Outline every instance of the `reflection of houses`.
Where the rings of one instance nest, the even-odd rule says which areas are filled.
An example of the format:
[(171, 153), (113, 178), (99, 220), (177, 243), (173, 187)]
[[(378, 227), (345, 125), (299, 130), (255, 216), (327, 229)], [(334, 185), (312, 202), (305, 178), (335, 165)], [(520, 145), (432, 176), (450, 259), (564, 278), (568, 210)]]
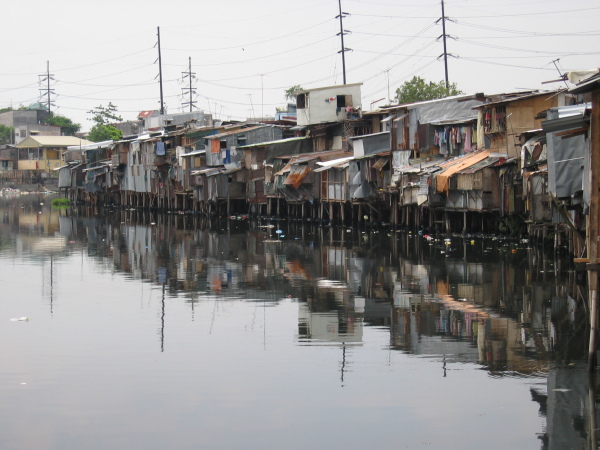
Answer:
[(555, 319), (566, 312), (566, 299), (552, 298), (555, 287), (548, 284), (528, 281), (527, 273), (513, 266), (502, 267), (491, 263), (469, 263), (451, 258), (444, 264), (444, 275), (433, 275), (427, 266), (404, 261), (394, 285), (394, 304), (391, 329), (394, 346), (405, 351), (421, 354), (446, 354), (448, 358), (470, 358), (493, 370), (510, 368), (523, 374), (546, 370), (545, 364), (536, 359), (535, 355), (543, 359), (548, 352), (555, 351), (558, 339), (552, 324)]
[(299, 303), (299, 338), (325, 342), (354, 343), (362, 343), (363, 327), (363, 316), (365, 307), (364, 298), (353, 296), (345, 284), (325, 279), (317, 280), (315, 288), (315, 295), (305, 303)]

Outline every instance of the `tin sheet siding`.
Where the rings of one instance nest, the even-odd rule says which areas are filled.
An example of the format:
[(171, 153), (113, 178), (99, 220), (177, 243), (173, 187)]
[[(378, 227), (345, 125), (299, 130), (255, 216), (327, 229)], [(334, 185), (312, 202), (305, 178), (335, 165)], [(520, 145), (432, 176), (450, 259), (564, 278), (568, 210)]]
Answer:
[(58, 183), (58, 188), (70, 188), (71, 186), (72, 181), (71, 168), (69, 167), (64, 167), (59, 170)]

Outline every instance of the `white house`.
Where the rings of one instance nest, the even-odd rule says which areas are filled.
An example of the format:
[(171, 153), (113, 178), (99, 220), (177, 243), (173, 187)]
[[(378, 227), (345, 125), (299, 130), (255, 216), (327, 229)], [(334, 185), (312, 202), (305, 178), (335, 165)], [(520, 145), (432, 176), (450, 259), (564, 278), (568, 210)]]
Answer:
[(361, 89), (362, 83), (339, 85), (298, 91), (297, 96), (297, 126), (303, 126), (323, 123), (340, 122), (347, 119), (357, 118), (360, 117), (361, 105)]

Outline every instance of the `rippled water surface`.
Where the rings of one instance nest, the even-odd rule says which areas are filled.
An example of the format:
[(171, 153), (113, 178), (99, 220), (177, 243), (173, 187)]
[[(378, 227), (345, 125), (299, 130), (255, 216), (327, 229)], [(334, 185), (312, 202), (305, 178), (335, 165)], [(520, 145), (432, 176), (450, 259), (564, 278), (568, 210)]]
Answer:
[(587, 448), (594, 444), (595, 391), (590, 388), (584, 362), (587, 345), (586, 289), (580, 276), (566, 262), (532, 248), (528, 243), (481, 237), (420, 236), (388, 229), (368, 230), (329, 228), (300, 223), (236, 220), (207, 223), (191, 215), (149, 215), (137, 211), (52, 209), (49, 197), (24, 196), (0, 199), (0, 341), (0, 449), (126, 448), (293, 449), (320, 448), (500, 449)]

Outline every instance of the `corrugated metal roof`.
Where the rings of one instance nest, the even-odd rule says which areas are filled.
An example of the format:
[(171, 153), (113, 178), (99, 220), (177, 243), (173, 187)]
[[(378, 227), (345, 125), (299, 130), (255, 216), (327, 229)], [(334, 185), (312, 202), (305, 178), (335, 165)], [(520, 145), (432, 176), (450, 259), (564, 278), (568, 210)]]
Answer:
[(425, 172), (429, 173), (434, 171), (439, 170), (439, 164), (446, 160), (442, 158), (438, 158), (433, 160), (421, 159), (415, 159), (411, 160), (409, 165), (399, 168), (394, 171), (396, 173), (418, 173)]
[(313, 172), (318, 173), (328, 170), (333, 169), (341, 169), (349, 167), (349, 163), (347, 160), (346, 162), (342, 162), (336, 163), (336, 164), (318, 168), (318, 169), (313, 170)]
[(289, 138), (272, 141), (268, 141), (254, 144), (251, 144), (243, 146), (239, 146), (236, 148), (240, 149), (244, 149), (262, 146), (270, 145), (274, 144), (285, 143), (294, 141), (305, 140), (309, 138), (305, 137), (292, 137), (294, 138)]
[(346, 157), (325, 161), (317, 162), (318, 165), (325, 167), (332, 166), (353, 160), (355, 158), (352, 156), (348, 156), (350, 157)]
[(291, 167), (297, 164), (301, 164), (312, 160), (321, 159), (316, 163), (320, 165), (326, 164), (333, 160), (340, 160), (340, 155), (346, 155), (349, 153), (342, 150), (334, 150), (334, 151), (310, 153), (303, 154), (277, 157), (276, 159), (286, 159), (290, 158), (290, 160), (281, 170), (274, 174), (278, 176), (282, 175), (290, 171)]
[(479, 151), (468, 154), (463, 157), (456, 158), (448, 163), (439, 165), (444, 169), (441, 173), (437, 175), (436, 182), (436, 192), (448, 192), (449, 188), (449, 180), (454, 174), (471, 167), (477, 163), (484, 160), (490, 156), (490, 151)]
[(81, 171), (85, 173), (91, 171), (95, 171), (99, 170), (108, 169), (112, 166), (112, 163), (108, 162), (104, 162), (96, 166), (86, 168)]
[(260, 126), (256, 126), (244, 128), (238, 128), (234, 130), (230, 131), (226, 131), (219, 134), (211, 135), (204, 137), (207, 139), (219, 139), (223, 137), (225, 137), (236, 134), (243, 133), (250, 131), (257, 130), (257, 129), (271, 127), (267, 125), (258, 125)]
[(557, 91), (536, 91), (534, 92), (510, 93), (506, 94), (502, 94), (495, 96), (491, 96), (492, 100), (490, 102), (486, 102), (475, 108), (484, 108), (490, 105), (497, 105), (516, 101), (524, 99), (531, 98), (543, 95), (553, 95), (557, 93)]
[[(354, 136), (348, 137), (349, 140), (354, 140), (363, 139), (376, 136), (387, 134), (389, 135), (389, 131), (382, 131), (384, 132), (373, 133), (364, 135)], [(394, 116), (389, 116), (392, 117)]]
[(191, 175), (207, 175), (205, 174), (215, 171), (213, 172), (218, 172), (222, 169), (220, 168), (204, 168), (206, 169), (201, 169), (190, 172)]
[(377, 161), (373, 164), (372, 168), (378, 170), (382, 170), (385, 165), (389, 162), (389, 156), (385, 156), (383, 157), (379, 157)]
[(472, 174), (482, 169), (487, 167), (492, 166), (499, 162), (504, 162), (506, 158), (500, 157), (491, 156), (477, 163), (470, 167), (456, 173), (465, 174)]
[(67, 151), (84, 151), (101, 149), (105, 148), (109, 148), (115, 143), (111, 139), (106, 141), (92, 143), (85, 145), (75, 145), (67, 147)]
[(284, 155), (275, 157), (274, 159), (289, 159), (298, 158), (305, 155), (313, 155), (323, 161), (325, 161), (342, 157), (345, 155), (349, 155), (352, 153), (342, 150), (328, 150), (329, 151), (303, 153), (295, 155)]
[(50, 147), (64, 147), (66, 148), (72, 146), (84, 146), (95, 143), (90, 141), (72, 136), (30, 136), (15, 146), (17, 148), (27, 148)]
[(203, 154), (207, 153), (206, 152), (206, 150), (197, 150), (188, 153), (180, 154), (180, 156), (184, 157), (193, 156)]
[(144, 118), (152, 116), (156, 111), (152, 110), (145, 110), (147, 111), (142, 111), (138, 114), (138, 118)]

